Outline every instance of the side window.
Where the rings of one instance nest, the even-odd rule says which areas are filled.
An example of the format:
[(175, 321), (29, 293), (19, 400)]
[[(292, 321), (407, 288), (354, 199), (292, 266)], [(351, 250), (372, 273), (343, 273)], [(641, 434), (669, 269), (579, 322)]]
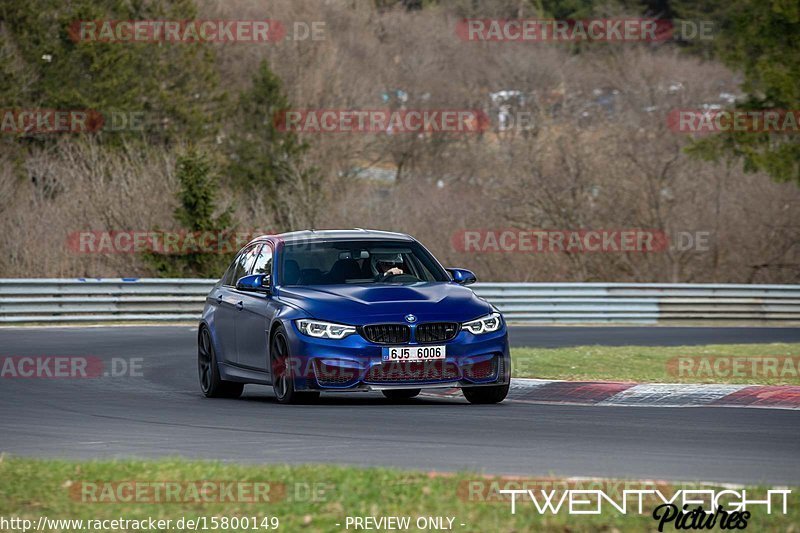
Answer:
[(223, 280), (223, 285), (231, 286), (235, 286), (236, 282), (242, 277), (246, 276), (255, 259), (258, 249), (260, 245), (256, 244), (241, 252), (234, 261), (227, 271)]
[(233, 285), (233, 277), (234, 271), (239, 260), (239, 256), (237, 256), (228, 268), (222, 278), (222, 286), (229, 286)]
[(271, 275), (272, 271), (272, 250), (270, 246), (266, 244), (262, 246), (260, 251), (257, 256), (251, 274), (260, 274)]

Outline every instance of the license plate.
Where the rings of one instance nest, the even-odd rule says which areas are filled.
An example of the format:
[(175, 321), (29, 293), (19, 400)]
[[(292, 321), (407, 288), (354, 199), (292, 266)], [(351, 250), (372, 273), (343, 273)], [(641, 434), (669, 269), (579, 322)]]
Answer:
[(446, 355), (445, 346), (403, 346), (399, 347), (384, 347), (382, 350), (382, 362), (399, 362), (424, 361), (441, 359), (445, 359)]

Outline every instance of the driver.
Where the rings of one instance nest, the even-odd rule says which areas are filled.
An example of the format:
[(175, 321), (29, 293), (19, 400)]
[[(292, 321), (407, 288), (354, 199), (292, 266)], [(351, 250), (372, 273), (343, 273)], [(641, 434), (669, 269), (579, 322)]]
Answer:
[(405, 273), (403, 269), (404, 263), (401, 254), (397, 253), (398, 254), (386, 254), (374, 255), (372, 259), (373, 267), (373, 271), (376, 272), (376, 279), (379, 280), (395, 275), (401, 275)]

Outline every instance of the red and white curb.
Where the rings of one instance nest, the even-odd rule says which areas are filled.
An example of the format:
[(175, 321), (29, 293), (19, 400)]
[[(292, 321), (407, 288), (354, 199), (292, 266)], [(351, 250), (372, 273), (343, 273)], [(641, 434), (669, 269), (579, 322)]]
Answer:
[[(530, 403), (546, 403), (591, 406), (681, 407), (737, 407), (787, 409), (800, 409), (800, 386), (777, 386), (718, 384), (643, 384), (628, 382), (581, 382), (515, 378), (512, 382), (507, 401)], [(458, 393), (458, 388), (444, 391), (426, 391), (426, 393), (438, 396), (451, 396)]]

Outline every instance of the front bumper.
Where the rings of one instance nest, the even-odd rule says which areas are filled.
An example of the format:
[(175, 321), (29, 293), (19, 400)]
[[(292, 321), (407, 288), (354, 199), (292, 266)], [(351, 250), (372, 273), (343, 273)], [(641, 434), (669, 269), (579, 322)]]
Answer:
[(291, 369), (297, 390), (358, 391), (403, 389), (414, 388), (471, 387), (508, 384), (510, 379), (511, 365), (507, 334), (505, 326), (495, 333), (474, 335), (462, 329), (453, 340), (439, 344), (446, 346), (446, 359), (419, 363), (383, 363), (382, 354), (384, 346), (371, 343), (356, 333), (340, 340), (317, 339), (301, 334), (292, 323), (286, 330), (292, 356)]

